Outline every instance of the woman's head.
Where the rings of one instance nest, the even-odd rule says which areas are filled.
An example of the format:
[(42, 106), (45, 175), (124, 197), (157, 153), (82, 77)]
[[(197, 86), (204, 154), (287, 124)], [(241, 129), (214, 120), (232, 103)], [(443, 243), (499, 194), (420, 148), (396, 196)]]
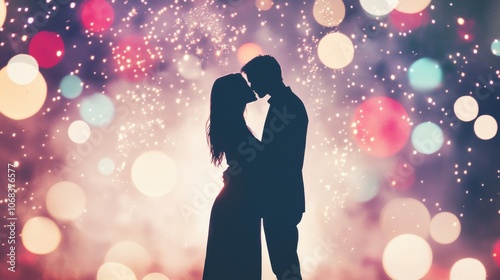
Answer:
[(243, 115), (246, 104), (256, 100), (255, 93), (251, 90), (246, 81), (240, 73), (226, 75), (217, 79), (214, 83), (211, 91), (210, 104), (210, 115), (207, 127), (207, 138), (211, 152), (212, 162), (216, 165), (220, 165), (222, 161), (225, 150), (225, 141), (233, 129), (239, 125), (244, 125), (244, 119)]

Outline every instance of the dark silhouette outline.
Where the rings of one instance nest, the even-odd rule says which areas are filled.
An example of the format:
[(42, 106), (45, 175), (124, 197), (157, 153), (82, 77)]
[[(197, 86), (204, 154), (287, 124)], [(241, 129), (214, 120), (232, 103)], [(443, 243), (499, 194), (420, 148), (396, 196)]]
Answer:
[(297, 252), (298, 238), (298, 231), (297, 226), (305, 209), (304, 186), (302, 172), (306, 143), (308, 120), (307, 112), (303, 103), (283, 82), (281, 68), (276, 59), (268, 55), (256, 57), (243, 66), (241, 71), (246, 74), (251, 87), (261, 98), (270, 95), (269, 103), (270, 107), (265, 121), (262, 139), (262, 153), (258, 162), (260, 164), (259, 175), (262, 179), (256, 187), (259, 192), (259, 214), (263, 219), (264, 230), (273, 271), (278, 280), (287, 279), (302, 280)]
[[(216, 199), (212, 208), (203, 280), (254, 280), (261, 279), (261, 244), (260, 233), (262, 220), (273, 272), (279, 280), (284, 279), (302, 280), (297, 250), (299, 236), (297, 227), (305, 210), (304, 187), (302, 173), (308, 122), (307, 112), (301, 100), (283, 82), (280, 65), (273, 56), (265, 55), (256, 57), (242, 67), (241, 71), (246, 74), (251, 86), (249, 87), (241, 74), (229, 74), (216, 80), (211, 90), (210, 118), (207, 124), (207, 138), (210, 149), (212, 163), (219, 167), (225, 157), (229, 167), (224, 173), (224, 186)], [(257, 139), (246, 125), (243, 114), (247, 103), (256, 100), (254, 90), (260, 98), (270, 95), (268, 112), (261, 141)]]
[(241, 74), (226, 75), (216, 80), (211, 91), (210, 117), (207, 126), (207, 139), (210, 147), (212, 163), (219, 167), (225, 157), (231, 171), (226, 174), (223, 188), (215, 200), (211, 211), (207, 250), (203, 275), (203, 280), (229, 280), (233, 279), (250, 280), (256, 280), (261, 279), (261, 221), (257, 213), (255, 197), (252, 188), (256, 172), (253, 168), (257, 166), (254, 162), (245, 161), (244, 155), (238, 151), (238, 146), (249, 139), (257, 140), (246, 125), (243, 114), (247, 103), (257, 100), (255, 95)]

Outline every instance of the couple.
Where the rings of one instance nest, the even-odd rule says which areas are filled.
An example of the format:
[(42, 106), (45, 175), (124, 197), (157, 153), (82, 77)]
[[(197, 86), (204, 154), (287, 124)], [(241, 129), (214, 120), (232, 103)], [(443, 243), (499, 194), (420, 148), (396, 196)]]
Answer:
[[(207, 128), (207, 136), (210, 148), (212, 163), (219, 166), (225, 157), (228, 167), (224, 174), (224, 186), (214, 202), (211, 214), (203, 280), (261, 280), (261, 220), (263, 225), (272, 268), (278, 280), (290, 279), (301, 280), (299, 260), (297, 255), (298, 233), (297, 226), (305, 210), (304, 189), (302, 174), (308, 118), (303, 102), (283, 83), (280, 66), (274, 57), (267, 55), (256, 57), (242, 67), (241, 71), (246, 74), (250, 87), (240, 73), (227, 75), (217, 79), (212, 87), (209, 122)], [(246, 104), (257, 100), (255, 93), (261, 98), (269, 94), (269, 110), (265, 121), (262, 139), (258, 140), (246, 125), (244, 115)]]

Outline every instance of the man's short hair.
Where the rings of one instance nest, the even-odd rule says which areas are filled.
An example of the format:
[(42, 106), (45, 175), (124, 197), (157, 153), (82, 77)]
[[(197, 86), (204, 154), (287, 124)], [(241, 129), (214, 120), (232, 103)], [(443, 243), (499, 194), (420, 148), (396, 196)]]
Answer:
[(259, 55), (251, 60), (247, 63), (241, 68), (241, 72), (248, 74), (246, 75), (260, 76), (264, 76), (269, 78), (278, 80), (282, 81), (282, 73), (280, 65), (274, 57), (269, 55)]

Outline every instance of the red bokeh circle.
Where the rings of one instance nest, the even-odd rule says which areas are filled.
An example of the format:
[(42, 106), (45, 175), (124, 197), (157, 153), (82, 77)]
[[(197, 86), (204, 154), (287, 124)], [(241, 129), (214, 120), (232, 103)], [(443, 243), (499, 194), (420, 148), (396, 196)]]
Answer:
[(496, 264), (496, 265), (500, 267), (500, 239), (499, 239), (494, 243), (493, 247), (492, 254), (493, 259)]
[(114, 10), (110, 3), (104, 0), (87, 0), (83, 5), (81, 16), (82, 23), (85, 28), (86, 29), (93, 32), (102, 32), (110, 28), (113, 23), (114, 19)]
[(121, 39), (116, 46), (112, 48), (112, 51), (115, 69), (118, 74), (129, 81), (137, 81), (145, 78), (149, 73), (153, 72), (154, 57), (155, 57), (148, 44), (141, 36), (135, 35), (131, 35)]
[(398, 101), (387, 97), (374, 97), (366, 100), (356, 109), (353, 119), (353, 132), (356, 140), (360, 147), (369, 154), (376, 157), (388, 157), (393, 155), (402, 149), (408, 140), (411, 132), (411, 128), (409, 122), (408, 113)]
[(422, 26), (426, 25), (429, 21), (429, 14), (426, 9), (419, 13), (411, 14), (404, 13), (397, 10), (393, 10), (389, 16), (390, 21), (395, 28), (399, 31), (406, 32), (404, 31), (414, 30)]
[(34, 35), (29, 44), (28, 53), (35, 58), (39, 66), (45, 68), (50, 68), (58, 64), (62, 59), (64, 55), (64, 43), (62, 39), (59, 34), (53, 32), (45, 31), (41, 31)]

